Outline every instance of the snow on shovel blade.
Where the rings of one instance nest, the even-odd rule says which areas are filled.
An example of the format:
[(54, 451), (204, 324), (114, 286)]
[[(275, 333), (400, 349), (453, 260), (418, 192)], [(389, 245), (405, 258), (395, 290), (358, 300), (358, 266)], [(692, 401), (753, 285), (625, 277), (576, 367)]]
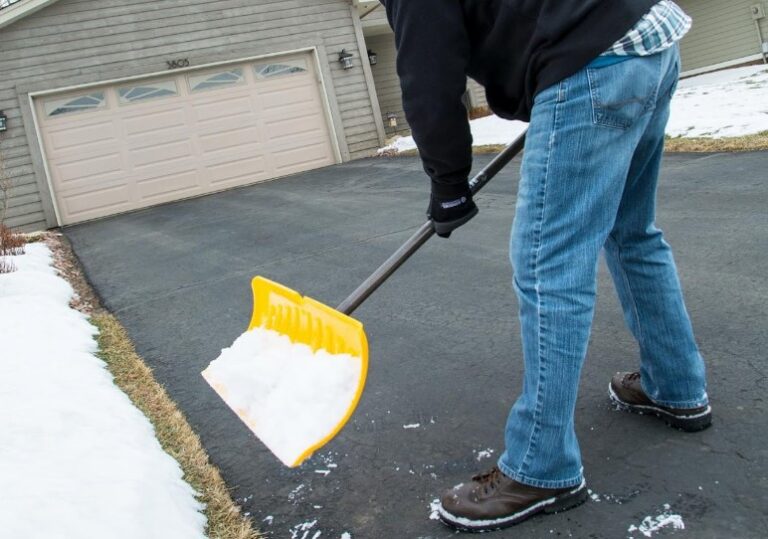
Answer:
[(203, 371), (202, 375), (225, 402), (269, 449), (287, 466), (296, 467), (334, 437), (348, 421), (355, 409), (363, 391), (368, 368), (368, 346), (362, 323), (323, 304), (258, 275), (253, 279), (254, 311), (248, 331), (241, 336)]

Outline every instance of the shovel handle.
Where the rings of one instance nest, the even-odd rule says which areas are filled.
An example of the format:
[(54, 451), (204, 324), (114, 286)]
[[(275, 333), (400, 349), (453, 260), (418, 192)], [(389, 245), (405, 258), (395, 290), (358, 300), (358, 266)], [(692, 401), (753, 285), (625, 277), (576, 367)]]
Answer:
[[(369, 277), (336, 308), (344, 314), (349, 315), (361, 304), (382, 284), (435, 233), (432, 222), (428, 220)], [(480, 191), (499, 171), (523, 149), (526, 133), (524, 132), (513, 141), (476, 175), (469, 182), (470, 188), (473, 195)]]

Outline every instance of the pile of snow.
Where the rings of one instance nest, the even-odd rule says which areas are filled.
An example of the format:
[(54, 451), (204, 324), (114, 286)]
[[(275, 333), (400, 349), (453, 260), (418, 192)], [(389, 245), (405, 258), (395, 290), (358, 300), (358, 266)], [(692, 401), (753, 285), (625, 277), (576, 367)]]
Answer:
[(182, 472), (177, 462), (164, 452), (155, 437), (152, 425), (115, 385), (103, 362), (97, 358), (96, 330), (81, 313), (68, 307), (73, 294), (71, 286), (54, 272), (50, 250), (42, 243), (26, 245), (26, 254), (10, 257), (18, 271), (0, 275), (0, 462), (0, 520), (4, 536), (31, 539), (105, 537), (114, 538), (203, 538), (206, 521), (192, 488), (182, 479)]
[[(674, 137), (729, 137), (753, 134), (768, 130), (768, 68), (761, 65), (726, 70), (684, 79), (679, 83), (677, 92), (672, 102), (670, 119), (666, 131), (667, 135)], [(494, 115), (470, 121), (474, 146), (510, 143), (528, 126), (524, 122), (506, 121)], [(412, 136), (397, 138), (389, 145), (379, 150), (380, 154), (397, 153), (417, 148)]]
[(287, 466), (299, 465), (305, 453), (332, 433), (347, 414), (360, 384), (362, 364), (359, 358), (346, 354), (331, 354), (324, 350), (313, 351), (308, 345), (294, 343), (286, 336), (271, 330), (255, 328), (242, 335), (202, 372), (205, 379), (269, 449)]
[[(507, 144), (524, 132), (528, 124), (523, 122), (505, 120), (493, 115), (470, 121), (470, 126), (473, 139), (473, 145), (478, 146), (502, 144)], [(405, 137), (398, 137), (389, 145), (383, 148), (379, 149), (378, 153), (383, 154), (398, 153), (418, 148), (412, 136)]]

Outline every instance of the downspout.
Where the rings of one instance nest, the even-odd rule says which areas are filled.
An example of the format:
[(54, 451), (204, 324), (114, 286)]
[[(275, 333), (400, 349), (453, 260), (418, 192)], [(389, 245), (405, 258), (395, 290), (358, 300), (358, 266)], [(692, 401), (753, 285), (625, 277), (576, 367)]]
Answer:
[(766, 57), (766, 51), (765, 49), (766, 45), (764, 42), (762, 32), (760, 26), (760, 22), (759, 18), (754, 20), (759, 40), (760, 53), (763, 60), (764, 64), (768, 64), (768, 60)]

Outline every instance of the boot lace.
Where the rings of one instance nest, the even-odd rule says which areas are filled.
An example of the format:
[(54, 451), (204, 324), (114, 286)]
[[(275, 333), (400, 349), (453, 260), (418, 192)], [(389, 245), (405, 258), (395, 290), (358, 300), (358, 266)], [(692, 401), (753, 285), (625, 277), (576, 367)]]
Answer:
[(472, 480), (478, 483), (484, 495), (487, 495), (491, 492), (495, 491), (503, 477), (501, 470), (496, 465), (493, 468), (486, 472), (484, 472), (473, 477)]

